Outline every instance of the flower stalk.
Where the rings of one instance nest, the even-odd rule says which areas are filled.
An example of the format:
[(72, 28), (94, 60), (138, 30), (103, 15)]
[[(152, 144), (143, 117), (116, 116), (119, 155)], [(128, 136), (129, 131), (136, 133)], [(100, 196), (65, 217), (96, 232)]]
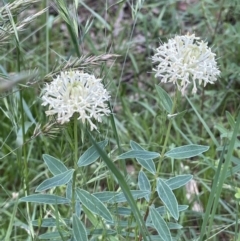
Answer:
[(73, 130), (74, 132), (74, 170), (72, 182), (72, 213), (75, 213), (76, 197), (75, 198), (76, 184), (77, 173), (78, 165), (77, 166), (78, 159), (78, 127), (78, 122), (77, 115), (74, 115), (74, 126)]

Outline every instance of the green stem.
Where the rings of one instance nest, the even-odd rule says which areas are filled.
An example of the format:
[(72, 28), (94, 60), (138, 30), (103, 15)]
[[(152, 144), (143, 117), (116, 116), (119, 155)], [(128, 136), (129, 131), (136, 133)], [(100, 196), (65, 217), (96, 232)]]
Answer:
[(76, 185), (76, 181), (78, 165), (77, 166), (78, 158), (78, 133), (77, 129), (78, 123), (77, 115), (74, 115), (74, 130), (73, 128), (74, 134), (74, 169), (72, 185), (72, 212), (75, 213), (75, 208), (76, 200), (75, 193)]
[[(118, 150), (119, 156), (122, 152), (122, 149), (120, 143), (118, 134), (117, 129), (115, 123), (114, 115), (113, 114), (111, 114), (110, 117), (111, 125), (113, 130), (113, 134), (114, 133), (118, 148)], [(125, 160), (119, 160), (119, 165), (124, 174), (124, 176), (127, 176), (127, 172)], [(111, 112), (113, 113), (111, 105), (109, 101), (108, 102), (108, 106)]]
[[(157, 168), (156, 176), (158, 176), (160, 171), (162, 160), (163, 162), (164, 156), (166, 151), (171, 129), (173, 120), (171, 119), (170, 118), (168, 125), (166, 136), (164, 142), (164, 144), (162, 149), (160, 158)], [(174, 114), (176, 107), (176, 105), (178, 97), (178, 90), (177, 90), (174, 98), (174, 102), (172, 108), (171, 114)], [(153, 190), (155, 190), (154, 188)]]
[[(45, 62), (46, 69), (46, 73), (49, 73), (49, 60), (50, 54), (49, 56), (50, 43), (50, 39), (49, 35), (50, 31), (48, 23), (46, 26), (46, 40), (45, 38), (46, 42), (46, 56), (45, 60), (46, 64)], [(46, 12), (46, 24), (49, 20), (49, 8)], [(48, 0), (46, 2), (46, 6), (44, 7), (48, 7), (49, 6), (49, 2)]]
[[(161, 166), (162, 160), (163, 162), (164, 156), (166, 151), (171, 129), (173, 120), (171, 118), (169, 121), (166, 135), (160, 158), (157, 168), (157, 170), (155, 176), (155, 178), (156, 180), (159, 175)], [(152, 192), (150, 200), (146, 211), (144, 216), (144, 220), (145, 222), (147, 218), (149, 213), (149, 208), (152, 204), (154, 201), (154, 195), (156, 188), (156, 183), (158, 182), (154, 181), (152, 187)], [(176, 93), (174, 98), (174, 102), (172, 108), (171, 114), (174, 114), (176, 107), (178, 96), (178, 90), (176, 90)], [(139, 240), (141, 240), (140, 238)]]

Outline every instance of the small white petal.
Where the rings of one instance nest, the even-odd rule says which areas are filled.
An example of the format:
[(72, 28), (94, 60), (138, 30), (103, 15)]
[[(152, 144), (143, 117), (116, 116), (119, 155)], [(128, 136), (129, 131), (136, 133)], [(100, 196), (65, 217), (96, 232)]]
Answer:
[(92, 75), (78, 71), (68, 71), (66, 72), (62, 72), (50, 83), (46, 85), (43, 91), (42, 99), (43, 101), (42, 105), (49, 105), (49, 109), (46, 111), (46, 115), (57, 115), (58, 121), (62, 124), (69, 122), (74, 113), (78, 113), (79, 115), (78, 119), (85, 123), (86, 120), (90, 125), (90, 130), (97, 129), (96, 125), (93, 123), (91, 119), (95, 119), (96, 121), (101, 122), (101, 117), (104, 115), (109, 115), (110, 111), (104, 103), (111, 98), (101, 82), (101, 79), (96, 79), (94, 75)]
[(192, 92), (195, 93), (197, 92), (197, 82), (200, 86), (203, 83), (204, 88), (208, 82), (212, 84), (217, 80), (217, 78), (220, 74), (215, 58), (215, 54), (211, 52), (211, 50), (205, 42), (201, 41), (194, 35), (176, 36), (175, 38), (169, 39), (167, 43), (165, 43), (156, 49), (156, 53), (152, 58), (153, 62), (159, 64), (152, 70), (156, 72), (155, 77), (160, 77), (163, 83), (171, 82), (177, 85), (178, 89), (182, 92), (183, 96), (187, 87), (193, 82), (193, 88)]

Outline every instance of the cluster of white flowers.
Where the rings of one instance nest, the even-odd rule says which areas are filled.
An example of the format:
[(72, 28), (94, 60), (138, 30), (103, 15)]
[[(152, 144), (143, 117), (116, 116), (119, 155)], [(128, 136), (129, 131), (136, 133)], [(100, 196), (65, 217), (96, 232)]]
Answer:
[(110, 111), (107, 106), (105, 102), (108, 101), (110, 97), (107, 91), (101, 82), (101, 79), (98, 79), (93, 75), (79, 71), (68, 71), (66, 72), (61, 72), (51, 83), (47, 84), (43, 90), (42, 101), (44, 106), (49, 105), (49, 109), (45, 112), (48, 116), (57, 114), (57, 119), (61, 124), (69, 122), (74, 113), (78, 113), (78, 117), (84, 124), (86, 120), (90, 125), (91, 130), (97, 129), (96, 125), (93, 123), (91, 119), (94, 119), (101, 123), (102, 116), (110, 114)]
[(171, 39), (166, 43), (157, 48), (154, 56), (152, 57), (153, 63), (159, 63), (154, 70), (156, 72), (155, 77), (160, 77), (163, 83), (171, 82), (176, 85), (183, 95), (185, 94), (185, 89), (193, 82), (193, 87), (192, 92), (195, 93), (197, 92), (197, 80), (200, 86), (203, 82), (204, 88), (207, 83), (214, 83), (217, 79), (220, 74), (215, 58), (215, 54), (211, 52), (211, 50), (205, 42), (201, 41), (194, 35), (177, 36)]
[[(109, 94), (101, 82), (101, 79), (98, 79), (93, 75), (79, 71), (65, 71), (67, 72), (62, 72), (50, 83), (45, 86), (42, 97), (43, 103), (44, 106), (49, 105), (49, 109), (45, 112), (48, 116), (57, 114), (57, 119), (61, 124), (69, 122), (74, 113), (78, 113), (78, 117), (84, 124), (86, 120), (90, 125), (91, 130), (97, 129), (96, 125), (91, 121), (94, 119), (100, 123), (102, 116), (111, 114), (105, 102), (110, 98)], [(156, 53), (152, 58), (153, 62), (158, 64), (153, 70), (156, 72), (155, 77), (160, 77), (161, 82), (165, 83), (170, 82), (176, 85), (184, 96), (187, 87), (191, 84), (193, 84), (192, 92), (197, 93), (197, 84), (206, 86), (207, 83), (214, 83), (220, 74), (215, 58), (215, 54), (211, 52), (211, 50), (205, 42), (201, 41), (194, 35), (176, 36), (156, 49)]]

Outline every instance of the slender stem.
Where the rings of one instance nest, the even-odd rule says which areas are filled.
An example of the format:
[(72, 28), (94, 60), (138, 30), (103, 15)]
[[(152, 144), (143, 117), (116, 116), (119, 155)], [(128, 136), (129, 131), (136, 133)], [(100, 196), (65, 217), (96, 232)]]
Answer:
[[(158, 163), (157, 169), (155, 177), (156, 180), (159, 175), (161, 166), (162, 160), (163, 162), (164, 156), (166, 151), (169, 138), (170, 134), (170, 132), (172, 125), (172, 119), (169, 120), (169, 121), (167, 130), (166, 135), (163, 146), (159, 162)], [(150, 200), (148, 204), (148, 206), (144, 216), (144, 221), (146, 221), (149, 214), (149, 208), (152, 204), (154, 201), (154, 194), (156, 189), (156, 185), (157, 181), (154, 181), (152, 187), (152, 192)], [(178, 96), (178, 90), (176, 90), (176, 91), (172, 108), (171, 114), (174, 114), (176, 107)], [(140, 234), (138, 241), (142, 240), (142, 236)]]
[[(156, 176), (158, 176), (160, 171), (162, 160), (163, 162), (164, 156), (166, 151), (169, 138), (170, 134), (170, 132), (172, 125), (172, 121), (174, 120), (170, 119), (169, 121), (167, 130), (165, 140), (164, 139), (164, 144), (162, 149), (160, 158), (157, 168)], [(174, 114), (176, 107), (176, 105), (178, 97), (178, 90), (177, 90), (174, 98), (174, 102), (172, 108), (171, 114)], [(155, 190), (155, 189), (156, 188), (152, 189)]]
[(74, 135), (74, 170), (72, 184), (72, 212), (75, 213), (75, 208), (76, 200), (75, 193), (76, 185), (76, 181), (78, 165), (77, 166), (78, 158), (78, 133), (77, 129), (78, 123), (77, 115), (74, 115), (74, 129), (73, 127)]
[[(46, 53), (45, 63), (46, 69), (46, 73), (49, 73), (49, 48), (50, 39), (49, 35), (50, 31), (49, 29), (49, 25), (47, 23), (46, 28)], [(46, 22), (50, 21), (49, 20), (49, 8), (46, 12)], [(46, 6), (49, 6), (49, 0), (46, 1)]]
[[(118, 134), (117, 129), (115, 123), (114, 115), (113, 114), (111, 115), (110, 116), (111, 125), (113, 129), (113, 133), (114, 133), (118, 148), (118, 150), (119, 156), (122, 152), (122, 149), (120, 143)], [(125, 160), (119, 160), (119, 165), (124, 174), (124, 176), (128, 176), (127, 175), (126, 163)], [(111, 113), (113, 113), (111, 105), (109, 101), (108, 102), (108, 106), (111, 111)]]
[[(171, 118), (168, 123), (168, 126), (166, 136), (164, 141), (162, 150), (159, 162), (158, 161), (157, 171), (155, 175), (156, 180), (159, 175), (162, 162), (164, 158), (165, 153), (166, 151), (169, 138), (172, 125), (173, 120)], [(154, 182), (152, 186), (152, 192), (150, 200), (148, 204), (148, 206), (144, 216), (144, 221), (146, 221), (149, 214), (149, 208), (152, 204), (154, 201), (154, 195), (156, 188), (156, 183), (158, 182)], [(176, 108), (178, 96), (178, 90), (176, 90), (176, 92), (173, 103), (171, 114), (174, 114)], [(142, 240), (142, 236), (140, 234), (138, 241)]]

